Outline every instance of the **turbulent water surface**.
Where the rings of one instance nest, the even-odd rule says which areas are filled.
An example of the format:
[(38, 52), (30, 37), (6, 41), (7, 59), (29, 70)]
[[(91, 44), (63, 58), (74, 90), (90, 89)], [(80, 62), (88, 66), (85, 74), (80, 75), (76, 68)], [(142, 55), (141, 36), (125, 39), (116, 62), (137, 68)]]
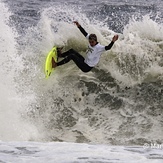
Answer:
[[(66, 2), (62, 0), (31, 0), (27, 1), (23, 0), (0, 0), (0, 30), (0, 74), (1, 78), (0, 89), (0, 140), (7, 141), (20, 140), (29, 141), (64, 141), (88, 143), (102, 143), (114, 145), (141, 145), (152, 142), (163, 143), (163, 20), (163, 0), (144, 0), (138, 1), (130, 0), (95, 0), (87, 1), (67, 0)], [(44, 73), (44, 63), (46, 55), (53, 45), (64, 46), (63, 51), (73, 48), (85, 56), (88, 42), (73, 23), (75, 19), (90, 33), (96, 33), (101, 44), (106, 45), (110, 42), (115, 33), (119, 33), (119, 39), (110, 51), (104, 53), (101, 58), (100, 63), (90, 72), (85, 74), (78, 69), (72, 61), (65, 65), (57, 68), (50, 78), (46, 81)]]

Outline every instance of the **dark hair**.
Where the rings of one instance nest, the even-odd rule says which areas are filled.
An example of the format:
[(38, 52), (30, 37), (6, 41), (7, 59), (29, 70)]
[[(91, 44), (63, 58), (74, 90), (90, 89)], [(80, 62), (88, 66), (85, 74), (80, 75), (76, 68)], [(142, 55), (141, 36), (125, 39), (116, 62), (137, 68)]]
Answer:
[(90, 34), (89, 36), (89, 40), (93, 40), (97, 42), (97, 36), (94, 34)]

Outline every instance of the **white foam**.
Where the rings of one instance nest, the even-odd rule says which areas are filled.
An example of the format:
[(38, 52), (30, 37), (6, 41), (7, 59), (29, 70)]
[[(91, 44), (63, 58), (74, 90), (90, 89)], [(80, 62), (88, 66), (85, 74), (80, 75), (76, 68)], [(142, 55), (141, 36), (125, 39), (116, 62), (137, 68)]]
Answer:
[(161, 57), (162, 55), (162, 47), (163, 33), (163, 29), (162, 24), (160, 24), (156, 22), (149, 18), (149, 16), (144, 16), (141, 20), (137, 21), (135, 20), (131, 20), (128, 25), (125, 26), (122, 36), (120, 33), (120, 38), (115, 44), (112, 50), (111, 49), (112, 53), (109, 52), (106, 57), (106, 62), (104, 61), (104, 67), (109, 70), (114, 78), (119, 82), (125, 85), (129, 85), (131, 86), (136, 84), (141, 83), (145, 80), (147, 81), (146, 74), (150, 71), (148, 70), (153, 68), (158, 70), (157, 74), (161, 79), (162, 71), (161, 65), (162, 61)]
[(60, 142), (54, 143), (48, 143), (26, 142), (9, 142), (11, 143), (0, 142), (0, 160), (3, 162), (9, 162), (13, 163), (15, 162), (19, 163), (24, 162), (24, 163), (28, 162), (51, 163), (58, 162), (63, 163), (82, 162), (80, 163), (93, 162), (106, 162), (104, 163), (110, 162), (123, 163), (121, 162), (140, 163), (149, 163), (147, 162), (154, 163), (161, 163), (163, 158), (162, 151), (162, 149), (153, 148), (144, 148), (140, 146), (131, 146), (133, 147), (125, 146), (113, 146), (103, 145), (99, 144), (99, 145), (84, 144), (66, 143), (67, 142), (59, 143)]
[(20, 73), (23, 67), (21, 57), (17, 56), (16, 41), (16, 37), (18, 36), (16, 32), (10, 25), (9, 19), (11, 15), (4, 3), (0, 2), (0, 9), (1, 7), (0, 15), (1, 19), (0, 28), (1, 33), (0, 34), (0, 61), (1, 59), (0, 68), (0, 74), (1, 78), (0, 89), (0, 121), (1, 119), (0, 128), (0, 139), (3, 140), (26, 140), (31, 138), (31, 133), (36, 131), (34, 130), (33, 130), (32, 126), (26, 124), (21, 118), (21, 112), (23, 107), (24, 110), (27, 105), (26, 100), (20, 97), (17, 93), (18, 90), (16, 88), (20, 86), (15, 83), (15, 80), (22, 80), (17, 78), (17, 74)]

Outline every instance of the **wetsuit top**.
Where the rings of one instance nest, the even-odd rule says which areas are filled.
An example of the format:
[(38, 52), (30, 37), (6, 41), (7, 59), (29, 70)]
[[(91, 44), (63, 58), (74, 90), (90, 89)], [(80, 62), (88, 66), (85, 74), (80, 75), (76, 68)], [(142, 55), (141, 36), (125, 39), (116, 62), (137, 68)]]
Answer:
[[(93, 67), (98, 64), (99, 61), (102, 53), (103, 52), (108, 50), (111, 49), (112, 45), (113, 47), (114, 42), (112, 41), (108, 46), (104, 46), (99, 43), (98, 43), (93, 47), (89, 44), (86, 57), (85, 58), (85, 63), (91, 67)], [(80, 26), (78, 27), (83, 34), (88, 40), (89, 38), (89, 34)]]

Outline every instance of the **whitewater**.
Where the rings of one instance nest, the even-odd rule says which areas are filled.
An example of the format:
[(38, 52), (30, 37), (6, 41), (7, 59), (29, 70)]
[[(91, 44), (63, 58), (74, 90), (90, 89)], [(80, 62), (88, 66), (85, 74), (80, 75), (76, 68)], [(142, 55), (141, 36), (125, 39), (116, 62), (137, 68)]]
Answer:
[[(163, 4), (161, 0), (151, 1), (147, 2), (137, 1), (98, 1), (67, 1), (46, 1), (32, 0), (28, 2), (19, 0), (13, 1), (6, 0), (0, 2), (0, 30), (0, 75), (1, 79), (0, 86), (0, 162), (41, 162), (150, 162), (162, 162), (163, 158), (163, 43), (163, 31), (162, 12)], [(63, 51), (73, 48), (84, 56), (87, 49), (87, 41), (73, 23), (75, 19), (90, 33), (96, 33), (99, 42), (104, 45), (108, 45), (115, 33), (119, 34), (119, 39), (110, 51), (104, 53), (101, 58), (100, 63), (90, 72), (86, 74), (80, 71), (73, 62), (67, 64), (56, 69), (49, 79), (45, 79), (44, 68), (44, 64), (46, 56), (50, 49), (55, 45), (64, 47)]]

